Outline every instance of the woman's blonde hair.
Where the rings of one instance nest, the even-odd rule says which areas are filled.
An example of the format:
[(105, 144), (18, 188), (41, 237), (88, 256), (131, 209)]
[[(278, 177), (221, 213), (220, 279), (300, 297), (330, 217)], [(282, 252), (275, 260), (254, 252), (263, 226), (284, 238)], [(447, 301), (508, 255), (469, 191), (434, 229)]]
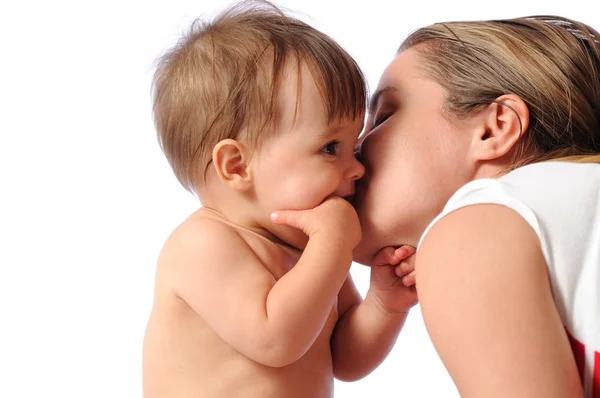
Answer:
[(153, 82), (153, 112), (160, 144), (179, 182), (190, 191), (196, 191), (203, 182), (207, 170), (210, 165), (214, 146), (225, 138), (239, 139), (242, 135), (255, 145), (266, 135), (266, 129), (275, 119), (278, 92), (286, 62), (306, 63), (316, 83), (329, 119), (356, 118), (364, 114), (367, 95), (366, 84), (362, 73), (354, 59), (331, 38), (300, 20), (286, 15), (279, 9), (267, 1), (254, 0), (241, 2), (224, 11), (211, 22), (195, 21), (179, 43), (160, 58)]
[[(596, 30), (583, 23), (556, 16), (534, 16), (503, 20), (438, 23), (415, 31), (400, 46), (399, 52), (413, 47), (417, 48), (424, 61), (426, 73), (447, 90), (447, 112), (458, 117), (464, 116), (494, 102), (501, 96), (509, 93), (518, 95), (528, 106), (530, 117), (529, 127), (517, 146), (515, 166), (544, 160), (600, 154), (600, 36)], [(525, 158), (524, 153), (536, 153)]]

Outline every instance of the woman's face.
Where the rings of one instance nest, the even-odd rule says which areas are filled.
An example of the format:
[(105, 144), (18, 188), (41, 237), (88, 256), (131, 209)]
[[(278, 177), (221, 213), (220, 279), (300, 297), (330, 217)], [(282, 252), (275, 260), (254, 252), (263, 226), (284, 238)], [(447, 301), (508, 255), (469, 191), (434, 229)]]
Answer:
[(472, 178), (473, 172), (471, 156), (472, 136), (469, 132), (469, 119), (453, 120), (444, 109), (446, 91), (438, 84), (426, 76), (418, 50), (408, 49), (398, 55), (385, 71), (373, 97), (364, 140), (361, 147), (361, 154), (366, 170), (365, 176), (358, 183), (355, 202), (363, 231), (363, 239), (355, 251), (355, 260), (368, 265), (376, 253), (385, 246), (416, 245), (425, 228), (442, 209), (453, 193)]

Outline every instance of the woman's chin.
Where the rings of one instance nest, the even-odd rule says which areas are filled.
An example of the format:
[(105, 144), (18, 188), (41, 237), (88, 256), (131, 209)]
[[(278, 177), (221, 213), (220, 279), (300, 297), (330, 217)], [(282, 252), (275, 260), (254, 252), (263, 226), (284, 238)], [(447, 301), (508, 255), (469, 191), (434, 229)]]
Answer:
[(353, 261), (360, 264), (367, 266), (371, 265), (375, 255), (375, 253), (367, 247), (361, 241), (358, 246), (355, 247), (353, 251)]

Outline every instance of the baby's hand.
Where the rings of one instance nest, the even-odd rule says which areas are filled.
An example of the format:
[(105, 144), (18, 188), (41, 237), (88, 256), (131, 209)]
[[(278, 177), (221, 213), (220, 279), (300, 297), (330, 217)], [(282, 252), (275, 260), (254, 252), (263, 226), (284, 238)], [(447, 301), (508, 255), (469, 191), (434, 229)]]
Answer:
[(272, 219), (275, 223), (287, 225), (301, 230), (312, 239), (319, 234), (323, 236), (333, 244), (337, 242), (342, 242), (351, 249), (357, 245), (361, 238), (361, 232), (359, 220), (355, 210), (349, 202), (337, 196), (331, 196), (318, 206), (312, 209), (294, 211), (290, 210), (273, 212)]
[(394, 267), (395, 274), (402, 279), (403, 284), (408, 287), (415, 285), (415, 275), (414, 258), (415, 249), (411, 246), (405, 245), (398, 248), (391, 247), (387, 247), (379, 251), (376, 255), (371, 266), (393, 265)]
[(414, 266), (415, 256), (414, 257), (415, 249), (410, 246), (402, 246), (399, 248), (388, 247), (381, 250), (376, 256), (371, 268), (371, 283), (368, 295), (373, 295), (386, 310), (392, 313), (405, 313), (418, 302), (415, 284), (415, 270)]

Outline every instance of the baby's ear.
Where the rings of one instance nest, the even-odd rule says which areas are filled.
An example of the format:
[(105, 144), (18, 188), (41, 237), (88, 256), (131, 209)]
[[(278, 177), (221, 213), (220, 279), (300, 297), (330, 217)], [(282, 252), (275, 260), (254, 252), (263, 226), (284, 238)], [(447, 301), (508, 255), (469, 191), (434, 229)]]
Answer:
[(221, 181), (236, 191), (243, 192), (251, 188), (252, 184), (251, 174), (248, 166), (249, 156), (249, 152), (246, 146), (236, 140), (230, 139), (226, 139), (217, 143), (213, 150), (212, 156), (213, 164), (216, 170), (217, 174)]
[(502, 157), (511, 151), (522, 136), (527, 130), (529, 122), (529, 111), (527, 106), (519, 96), (512, 94), (506, 94), (497, 98), (495, 102), (487, 106), (481, 113), (483, 123), (476, 139), (476, 157), (480, 160), (494, 160)]

